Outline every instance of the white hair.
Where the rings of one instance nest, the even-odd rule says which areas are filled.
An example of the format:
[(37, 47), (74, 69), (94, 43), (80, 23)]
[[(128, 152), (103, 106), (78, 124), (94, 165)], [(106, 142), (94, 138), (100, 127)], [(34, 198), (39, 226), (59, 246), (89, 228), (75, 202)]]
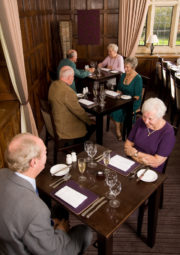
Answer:
[(117, 53), (118, 51), (118, 46), (115, 44), (109, 44), (107, 48), (108, 50), (111, 49)]
[(138, 65), (138, 61), (136, 57), (127, 57), (124, 62), (125, 66), (127, 63), (128, 65), (129, 63), (134, 70), (137, 66)]
[(69, 76), (74, 75), (74, 70), (70, 67), (66, 67), (68, 68), (61, 68), (60, 73), (60, 79), (63, 78), (67, 78)]
[(163, 101), (156, 97), (154, 98), (150, 98), (145, 101), (142, 107), (142, 113), (147, 112), (154, 112), (156, 114), (157, 118), (161, 118), (165, 115), (167, 108), (163, 102)]

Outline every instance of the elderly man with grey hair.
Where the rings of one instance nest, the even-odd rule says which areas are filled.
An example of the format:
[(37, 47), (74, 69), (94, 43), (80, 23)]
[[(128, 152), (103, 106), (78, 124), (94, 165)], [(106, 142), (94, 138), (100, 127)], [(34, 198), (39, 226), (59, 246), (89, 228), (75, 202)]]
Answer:
[(70, 87), (74, 78), (74, 70), (68, 66), (63, 66), (60, 71), (60, 80), (54, 81), (51, 85), (49, 91), (48, 98), (52, 108), (52, 112), (54, 119), (56, 127), (57, 133), (60, 139), (74, 139), (74, 142), (80, 142), (80, 140), (84, 140), (88, 139), (95, 130), (95, 124), (88, 116), (84, 109), (80, 105), (76, 94)]
[(53, 219), (54, 227), (52, 224), (51, 217), (51, 213), (49, 209), (46, 205), (36, 193), (36, 178), (44, 168), (46, 161), (46, 148), (43, 142), (40, 138), (28, 133), (18, 135), (13, 138), (8, 146), (5, 156), (9, 168), (1, 169), (0, 172), (0, 234), (0, 254), (13, 255), (37, 255), (44, 254), (65, 255), (80, 254), (90, 245), (92, 238), (92, 232), (86, 225), (78, 225), (70, 229), (67, 220), (63, 219), (60, 220), (58, 216)]
[(142, 164), (148, 165), (158, 172), (162, 172), (165, 164), (166, 160), (170, 154), (174, 146), (175, 142), (175, 137), (173, 128), (163, 117), (166, 111), (166, 107), (164, 103), (158, 98), (148, 98), (144, 103), (142, 107), (142, 118), (138, 119), (134, 125), (125, 143), (124, 148), (126, 154), (131, 157), (136, 161)]
[[(62, 67), (66, 66), (70, 66), (74, 71), (75, 78), (76, 77), (82, 79), (87, 77), (89, 74), (94, 72), (94, 68), (90, 68), (87, 70), (78, 69), (76, 68), (77, 56), (77, 51), (73, 49), (70, 49), (67, 54), (67, 58), (66, 59), (62, 59), (59, 64), (57, 70), (57, 79), (59, 79), (59, 73)], [(71, 86), (70, 86), (76, 93), (77, 89), (76, 91), (75, 81), (73, 79)]]

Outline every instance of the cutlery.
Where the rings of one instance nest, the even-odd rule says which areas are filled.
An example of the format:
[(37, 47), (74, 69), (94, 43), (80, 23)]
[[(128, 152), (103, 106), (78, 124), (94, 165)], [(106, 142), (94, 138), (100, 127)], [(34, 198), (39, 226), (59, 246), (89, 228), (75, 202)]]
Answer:
[(143, 173), (137, 178), (136, 182), (139, 182), (147, 171), (148, 171), (148, 167), (147, 169), (145, 169)]
[(89, 214), (89, 210), (90, 211), (97, 205), (105, 199), (105, 197), (101, 197), (99, 198), (89, 207), (80, 215), (84, 217), (88, 212)]
[[(50, 186), (50, 187), (54, 185), (61, 180), (62, 180), (62, 176), (61, 178), (59, 178), (54, 182), (48, 185)], [(64, 177), (63, 176), (63, 178), (64, 178)]]
[(61, 183), (70, 179), (71, 177), (70, 173), (69, 175), (65, 175), (63, 179), (62, 177), (61, 181), (60, 179), (59, 182), (58, 182), (54, 185), (51, 187), (55, 188), (61, 184)]
[[(95, 156), (95, 160), (100, 160), (98, 159), (103, 158), (103, 153), (101, 154), (96, 157)], [(110, 152), (112, 152), (112, 150), (107, 150)]]
[(92, 210), (86, 217), (86, 218), (90, 218), (90, 216), (91, 216), (98, 210), (106, 203), (107, 203), (107, 200), (102, 201), (94, 210)]
[(139, 166), (136, 168), (135, 169), (131, 174), (130, 172), (130, 176), (127, 178), (131, 179), (135, 178), (137, 173), (139, 170)]
[(66, 166), (61, 169), (60, 169), (55, 172), (51, 174), (53, 176), (58, 173), (62, 171), (66, 170), (66, 169), (71, 167), (71, 165), (67, 166)]

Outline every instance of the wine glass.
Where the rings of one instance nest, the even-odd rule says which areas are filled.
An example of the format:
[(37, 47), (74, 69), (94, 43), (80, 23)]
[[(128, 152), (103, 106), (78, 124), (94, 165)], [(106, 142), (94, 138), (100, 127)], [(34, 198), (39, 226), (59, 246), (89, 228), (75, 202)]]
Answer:
[(107, 173), (106, 176), (105, 180), (107, 185), (109, 186), (109, 191), (106, 195), (107, 198), (109, 199), (113, 199), (114, 197), (114, 193), (112, 193), (112, 187), (116, 184), (117, 180), (117, 174), (115, 172), (111, 171)]
[(93, 159), (97, 152), (97, 145), (95, 144), (91, 144), (93, 145), (89, 147), (88, 154), (90, 156), (91, 160), (89, 164), (87, 165), (91, 168), (93, 168), (97, 166), (97, 165), (94, 161), (93, 163)]
[(112, 196), (113, 196), (112, 200), (109, 201), (109, 205), (114, 208), (118, 208), (120, 204), (119, 200), (116, 199), (116, 198), (120, 193), (122, 189), (122, 186), (120, 181), (118, 180), (115, 184), (111, 189)]
[(106, 167), (104, 171), (105, 171), (105, 176), (107, 172), (108, 174), (109, 170), (107, 167), (110, 161), (110, 152), (108, 151), (104, 151), (103, 156), (103, 160), (104, 164)]
[(99, 95), (100, 99), (100, 106), (103, 107), (104, 107), (105, 103), (105, 99), (106, 95), (105, 90), (101, 90), (100, 93), (100, 97)]
[(86, 167), (86, 162), (85, 158), (79, 158), (78, 161), (78, 165), (79, 171), (81, 174), (79, 177), (79, 181), (86, 181), (87, 178), (83, 175), (85, 171)]
[[(89, 141), (85, 141), (84, 144), (84, 149), (87, 154), (88, 154), (88, 151), (91, 145), (92, 147), (93, 143), (94, 142), (87, 140)], [(86, 158), (86, 162), (89, 162), (90, 161), (90, 157), (89, 156)]]
[(98, 92), (99, 86), (99, 84), (96, 80), (93, 85), (93, 88), (94, 100), (97, 101)]

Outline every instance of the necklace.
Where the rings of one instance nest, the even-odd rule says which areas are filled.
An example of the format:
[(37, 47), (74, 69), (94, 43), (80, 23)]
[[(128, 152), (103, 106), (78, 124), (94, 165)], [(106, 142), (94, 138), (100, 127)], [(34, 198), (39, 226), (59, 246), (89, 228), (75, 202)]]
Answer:
[(126, 75), (124, 80), (124, 84), (128, 85), (130, 80), (132, 79), (133, 75), (134, 74), (129, 74), (131, 75)]
[(150, 131), (148, 127), (147, 129), (148, 133), (148, 137), (149, 136), (155, 132), (158, 130), (156, 130)]

